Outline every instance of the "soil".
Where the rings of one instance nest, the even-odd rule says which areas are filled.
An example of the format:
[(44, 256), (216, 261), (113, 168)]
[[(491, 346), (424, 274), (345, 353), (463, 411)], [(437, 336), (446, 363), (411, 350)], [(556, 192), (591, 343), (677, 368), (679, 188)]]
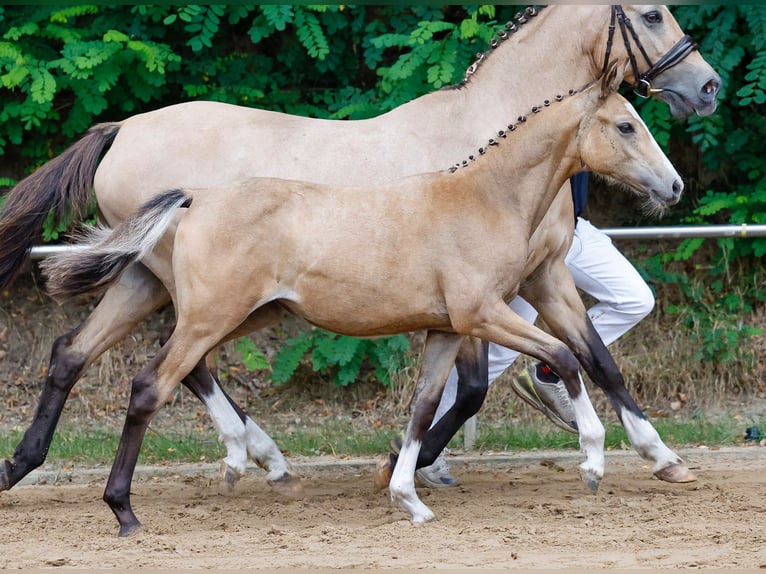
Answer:
[(297, 462), (305, 484), (303, 499), (284, 499), (269, 489), (262, 472), (248, 473), (228, 497), (218, 494), (214, 466), (141, 468), (133, 488), (133, 504), (144, 525), (143, 531), (129, 538), (117, 538), (116, 521), (100, 497), (105, 481), (102, 468), (55, 476), (39, 472), (36, 479), (55, 484), (21, 485), (0, 495), (0, 535), (3, 541), (0, 568), (220, 568), (404, 569), (425, 568), (569, 568), (588, 569), (641, 568), (670, 569), (683, 568), (766, 569), (766, 499), (763, 495), (766, 449), (758, 446), (713, 450), (696, 449), (682, 454), (700, 476), (695, 484), (675, 485), (657, 481), (633, 453), (615, 452), (607, 456), (607, 474), (597, 495), (589, 494), (577, 474), (578, 457), (558, 452), (542, 452), (518, 456), (453, 458), (450, 462), (462, 481), (458, 488), (418, 491), (439, 518), (435, 522), (414, 527), (400, 510), (391, 506), (386, 492), (372, 489), (372, 460), (311, 459)]

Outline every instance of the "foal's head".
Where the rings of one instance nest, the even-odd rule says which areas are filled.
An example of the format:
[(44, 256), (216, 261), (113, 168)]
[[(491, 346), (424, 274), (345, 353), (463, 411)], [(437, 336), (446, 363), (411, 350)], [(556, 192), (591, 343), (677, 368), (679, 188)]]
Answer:
[(683, 188), (681, 177), (665, 155), (632, 105), (615, 91), (621, 80), (613, 66), (601, 83), (588, 89), (586, 105), (596, 107), (591, 113), (587, 113), (580, 126), (579, 147), (582, 160), (589, 169), (612, 181), (624, 186), (646, 199), (646, 207), (651, 211), (661, 212), (679, 201)]

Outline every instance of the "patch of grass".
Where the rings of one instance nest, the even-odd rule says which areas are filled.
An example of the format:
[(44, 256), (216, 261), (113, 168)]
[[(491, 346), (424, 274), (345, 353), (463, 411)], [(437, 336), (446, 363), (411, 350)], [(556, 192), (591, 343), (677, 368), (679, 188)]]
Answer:
[[(335, 420), (316, 427), (309, 426), (271, 431), (272, 437), (288, 455), (314, 456), (323, 454), (341, 456), (373, 456), (388, 452), (388, 442), (398, 432), (390, 429), (357, 429), (352, 422)], [(542, 421), (498, 425), (480, 424), (475, 449), (485, 451), (517, 451), (578, 448), (577, 436), (558, 429)], [(664, 441), (673, 448), (696, 445), (725, 446), (741, 443), (746, 427), (757, 426), (766, 434), (766, 418), (745, 422), (740, 417), (719, 417), (713, 421), (696, 418), (684, 420), (658, 419), (652, 421)], [(143, 444), (139, 464), (156, 464), (180, 462), (215, 461), (225, 454), (214, 433), (167, 434), (149, 430)], [(111, 464), (119, 441), (119, 433), (107, 431), (84, 431), (65, 429), (55, 435), (48, 457), (51, 462), (71, 462), (88, 465)], [(608, 424), (605, 443), (607, 449), (630, 448), (624, 429), (616, 423)], [(10, 457), (23, 435), (20, 430), (0, 432), (0, 457)], [(463, 448), (463, 435), (461, 431), (452, 441), (450, 446), (456, 449)]]
[[(741, 443), (746, 427), (757, 426), (766, 437), (766, 418), (745, 423), (740, 417), (731, 416), (710, 420), (695, 418), (680, 420), (659, 418), (651, 421), (665, 443), (674, 448), (699, 445), (718, 446), (727, 446)], [(479, 429), (479, 435), (476, 442), (476, 448), (484, 450), (506, 450), (519, 451), (538, 449), (575, 449), (579, 448), (577, 435), (566, 432), (544, 422), (540, 424), (505, 425)], [(605, 424), (606, 430), (605, 445), (606, 449), (631, 448), (624, 428), (617, 423)]]

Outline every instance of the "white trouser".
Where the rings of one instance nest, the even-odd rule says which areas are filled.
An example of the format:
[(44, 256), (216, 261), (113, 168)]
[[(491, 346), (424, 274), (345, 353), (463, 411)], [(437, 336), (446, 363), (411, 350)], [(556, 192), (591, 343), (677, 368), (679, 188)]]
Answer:
[[(595, 328), (605, 345), (609, 345), (629, 330), (650, 313), (654, 305), (653, 293), (638, 272), (613, 244), (610, 238), (586, 220), (578, 217), (572, 244), (565, 258), (565, 262), (570, 270), (576, 287), (600, 301), (588, 310), (588, 314)], [(489, 380), (490, 384), (515, 361), (519, 352), (491, 343), (489, 347)], [(433, 421), (438, 421), (455, 403), (458, 376), (454, 366), (449, 376)], [(511, 309), (530, 323), (534, 323), (538, 312), (520, 296), (510, 302)]]

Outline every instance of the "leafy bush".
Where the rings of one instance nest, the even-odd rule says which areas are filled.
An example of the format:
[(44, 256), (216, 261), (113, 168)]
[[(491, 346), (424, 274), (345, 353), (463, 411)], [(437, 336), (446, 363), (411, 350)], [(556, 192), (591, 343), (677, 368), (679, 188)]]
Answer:
[[(766, 131), (766, 6), (731, 4), (716, 6), (677, 6), (673, 11), (681, 26), (698, 41), (700, 50), (708, 62), (721, 74), (723, 85), (716, 114), (707, 118), (693, 117), (685, 125), (672, 122), (666, 107), (654, 102), (645, 103), (640, 110), (655, 135), (687, 177), (687, 190), (682, 207), (673, 210), (670, 219), (683, 224), (766, 223), (766, 157), (764, 150)], [(743, 318), (766, 299), (766, 289), (761, 270), (766, 247), (766, 237), (744, 239), (728, 237), (716, 239), (686, 239), (673, 252), (657, 255), (643, 265), (649, 279), (661, 283), (673, 283), (678, 287), (679, 299), (668, 304), (666, 310), (681, 317), (698, 345), (698, 359), (716, 362), (732, 361), (743, 353), (745, 340), (763, 330), (743, 323)], [(716, 249), (700, 249), (712, 241)]]
[[(482, 52), (498, 26), (519, 9), (513, 6), (484, 6), (206, 5), (80, 5), (67, 7), (37, 4), (0, 6), (0, 156), (0, 185), (7, 186), (58, 153), (93, 124), (192, 99), (206, 99), (318, 117), (359, 119), (378, 114), (435, 89), (459, 81), (478, 50)], [(766, 159), (762, 142), (766, 141), (766, 6), (733, 4), (674, 7), (680, 25), (699, 41), (702, 54), (721, 73), (724, 83), (719, 111), (709, 118), (693, 118), (684, 124), (673, 122), (665, 105), (653, 101), (643, 102), (641, 113), (688, 180), (684, 203), (672, 212), (670, 221), (685, 223), (766, 223)], [(765, 299), (760, 271), (766, 238), (743, 240), (715, 239), (716, 250), (700, 250), (711, 241), (684, 241), (676, 251), (641, 264), (650, 280), (680, 285), (677, 299), (667, 309), (683, 316), (712, 342), (701, 345), (704, 360), (722, 360), (755, 331), (740, 324), (739, 318)], [(48, 219), (45, 239), (56, 240), (68, 224)], [(337, 337), (338, 371), (347, 368), (339, 362), (353, 344)], [(739, 307), (730, 301), (731, 292), (742, 299)], [(708, 325), (725, 325), (718, 335)]]

